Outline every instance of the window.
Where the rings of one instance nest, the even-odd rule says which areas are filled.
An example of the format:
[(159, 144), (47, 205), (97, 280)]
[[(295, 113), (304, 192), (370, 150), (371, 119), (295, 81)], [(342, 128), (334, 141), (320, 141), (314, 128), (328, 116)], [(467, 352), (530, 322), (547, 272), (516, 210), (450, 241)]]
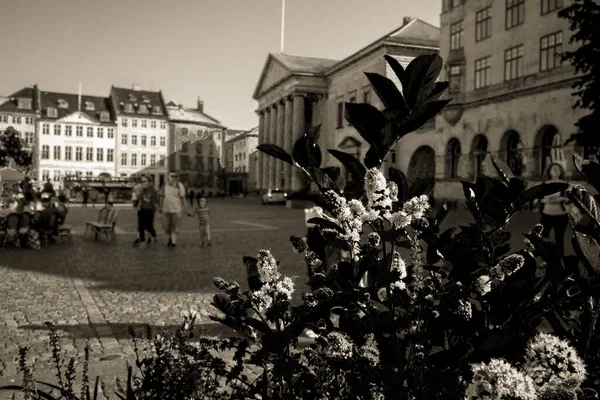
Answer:
[(132, 127), (137, 127), (138, 125), (138, 120), (136, 119), (132, 119), (131, 124)]
[(93, 132), (93, 127), (87, 127), (87, 137), (92, 137), (92, 138), (94, 137)]
[(54, 134), (54, 135), (59, 136), (60, 136), (61, 132), (61, 125), (57, 124), (55, 124), (53, 128)]
[(104, 136), (104, 128), (102, 127), (98, 127), (97, 130), (97, 137), (99, 138), (103, 138)]
[[(161, 121), (160, 124), (160, 129), (166, 129), (166, 121)], [(159, 112), (160, 114), (160, 111)]]
[(93, 148), (91, 147), (87, 147), (86, 150), (86, 161), (93, 161)]
[(363, 103), (370, 104), (371, 100), (371, 93), (368, 89), (364, 91), (363, 96)]
[(509, 81), (521, 77), (523, 74), (523, 44), (515, 47), (505, 50), (505, 72), (504, 77), (505, 81)]
[(70, 146), (65, 146), (65, 160), (67, 161), (71, 161), (72, 159), (72, 147)]
[(562, 52), (562, 31), (545, 36), (540, 39), (540, 72), (551, 70), (562, 65), (562, 61), (560, 55)]
[(157, 122), (153, 120), (151, 122), (151, 128), (154, 129), (157, 127)]
[(41, 158), (45, 160), (49, 159), (49, 145), (42, 145)]
[(480, 41), (490, 37), (491, 35), (491, 6), (481, 10), (476, 13), (476, 30), (475, 37), (476, 41)]
[(55, 146), (57, 145), (53, 146), (53, 156), (54, 160), (60, 160), (61, 158), (61, 146)]
[(506, 0), (506, 23), (505, 25), (507, 30), (520, 25), (524, 23), (524, 19), (525, 9), (524, 11), (525, 0)]
[(150, 141), (150, 145), (152, 146), (156, 146), (156, 138), (155, 136), (151, 136)]
[(143, 128), (147, 128), (147, 120), (143, 119), (141, 121), (141, 127)]
[(188, 142), (184, 142), (186, 143), (182, 143), (181, 147), (181, 151), (184, 153), (190, 152), (189, 151), (189, 147), (190, 147)]
[[(161, 107), (159, 106), (153, 106), (153, 114), (159, 114), (159, 116), (162, 112)], [(161, 124), (162, 126), (162, 123)]]
[(159, 164), (160, 166), (164, 166), (165, 162), (165, 155), (163, 154), (160, 155)]
[(71, 137), (72, 135), (72, 126), (68, 125), (66, 126), (65, 127), (65, 136), (67, 136)]
[(133, 105), (134, 104), (128, 103), (124, 105), (124, 112), (128, 113), (132, 113), (134, 112)]
[(127, 153), (121, 153), (121, 164), (122, 166), (126, 166), (127, 164)]
[(156, 163), (156, 156), (155, 154), (151, 154), (150, 157), (150, 164), (153, 165)]
[(203, 149), (203, 147), (202, 143), (196, 143), (196, 153), (202, 153)]
[(143, 114), (148, 114), (148, 109), (146, 104), (140, 104), (138, 109), (138, 113)]
[(131, 145), (137, 145), (137, 135), (132, 135), (131, 138)]
[(160, 137), (160, 146), (164, 147), (165, 145), (166, 147), (166, 138), (164, 137)]
[(141, 157), (141, 166), (146, 166), (147, 162), (147, 156), (146, 154), (142, 154)]
[(137, 153), (136, 155), (135, 153), (131, 155), (131, 166), (136, 166), (137, 164)]
[(122, 122), (122, 126), (125, 127), (129, 126), (128, 125), (128, 121), (127, 118), (123, 118), (121, 122)]
[(463, 40), (464, 32), (462, 23), (464, 22), (460, 21), (455, 23), (450, 26), (450, 49), (453, 50), (459, 49), (463, 47)]
[(2, 116), (0, 116), (0, 122), (8, 123), (8, 116), (4, 115)]
[(449, 93), (457, 93), (461, 91), (462, 83), (462, 69), (463, 71), (462, 65), (454, 65), (449, 67)]
[(446, 176), (450, 178), (459, 178), (459, 169), (461, 153), (461, 146), (459, 141), (455, 137), (448, 142), (446, 149), (446, 155), (445, 159), (446, 165)]
[(86, 177), (90, 177), (91, 178), (93, 176), (93, 172), (91, 171), (86, 171)]
[(75, 160), (78, 161), (82, 161), (83, 159), (83, 148), (81, 147), (76, 147)]
[(123, 145), (127, 145), (127, 134), (123, 134), (121, 138), (121, 144)]
[(49, 171), (47, 170), (43, 170), (42, 175), (42, 180), (45, 181), (49, 180)]
[(188, 128), (182, 128), (181, 133), (182, 136), (188, 135)]
[(46, 112), (48, 117), (51, 118), (57, 118), (57, 109), (54, 107), (48, 107)]
[(109, 139), (113, 139), (114, 137), (114, 128), (108, 128), (107, 131), (107, 138)]
[(78, 137), (82, 137), (83, 135), (83, 127), (81, 126), (77, 126), (76, 129), (76, 136)]
[(492, 57), (488, 56), (475, 61), (475, 89), (483, 88), (489, 86), (491, 82), (491, 72), (490, 74), (491, 66), (491, 58)]
[(25, 132), (25, 143), (28, 145), (33, 145), (34, 143), (34, 133), (32, 132)]
[(108, 150), (107, 148), (106, 161), (109, 162), (113, 162), (114, 160), (114, 150), (109, 148)]
[(344, 103), (343, 101), (339, 101), (337, 104), (337, 123), (336, 128), (340, 129), (341, 128), (343, 127), (344, 113)]
[(96, 160), (99, 162), (103, 162), (104, 160), (104, 153), (103, 148), (97, 148), (96, 155)]
[(563, 7), (563, 0), (541, 0), (541, 15), (545, 15), (552, 12), (557, 10)]
[(18, 101), (18, 108), (23, 109), (31, 109), (32, 107), (32, 100), (27, 98), (19, 98)]
[(18, 124), (22, 124), (21, 123), (22, 120), (20, 116), (13, 116), (13, 122)]
[(108, 111), (101, 111), (100, 116), (100, 120), (103, 122), (108, 122), (110, 117), (110, 115)]
[(146, 135), (142, 135), (141, 138), (141, 144), (142, 146), (146, 146), (147, 144), (147, 139)]
[(49, 124), (43, 124), (43, 129), (42, 133), (45, 135), (49, 135)]

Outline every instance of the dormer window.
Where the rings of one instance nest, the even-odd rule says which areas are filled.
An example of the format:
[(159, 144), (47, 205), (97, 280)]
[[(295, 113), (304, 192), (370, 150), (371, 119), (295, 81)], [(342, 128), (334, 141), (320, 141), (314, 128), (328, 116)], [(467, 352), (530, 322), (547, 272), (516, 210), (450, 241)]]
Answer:
[(146, 95), (142, 95), (141, 97), (143, 102), (145, 103), (149, 103), (150, 101), (149, 97)]
[(108, 122), (110, 118), (110, 115), (108, 111), (101, 111), (100, 116), (100, 121), (104, 122)]
[(131, 94), (129, 94), (128, 97), (130, 102), (134, 102), (138, 100), (137, 99), (135, 95)]
[(48, 107), (46, 111), (47, 117), (52, 118), (57, 118), (57, 108), (53, 107)]
[(58, 108), (68, 108), (68, 103), (67, 101), (63, 99), (59, 99), (58, 102)]
[(18, 101), (18, 108), (21, 109), (31, 109), (32, 107), (32, 100), (29, 98), (19, 98)]
[(93, 111), (95, 110), (95, 106), (93, 102), (89, 101), (85, 101), (85, 110), (88, 111)]
[(160, 106), (159, 105), (155, 105), (153, 108), (153, 114), (162, 114), (162, 111)]
[(144, 114), (148, 114), (148, 109), (146, 104), (140, 104), (138, 110), (139, 113)]
[(134, 105), (130, 103), (126, 103), (124, 106), (124, 111), (127, 113), (133, 113), (134, 111), (133, 106)]

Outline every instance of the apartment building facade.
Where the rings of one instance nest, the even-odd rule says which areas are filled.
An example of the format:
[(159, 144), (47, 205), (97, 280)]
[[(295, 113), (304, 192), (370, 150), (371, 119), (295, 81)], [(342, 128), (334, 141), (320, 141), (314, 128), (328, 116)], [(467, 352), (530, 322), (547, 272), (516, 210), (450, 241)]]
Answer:
[(258, 145), (259, 127), (253, 129), (238, 135), (228, 140), (225, 145), (227, 181), (227, 188), (230, 193), (235, 193), (243, 191), (251, 191), (256, 190), (256, 183), (254, 177), (250, 174), (251, 154), (255, 152)]
[(4, 98), (0, 102), (0, 132), (5, 131), (10, 125), (20, 133), (24, 146), (31, 149), (35, 146), (36, 130), (36, 123), (39, 113), (39, 90), (36, 84), (31, 87), (26, 87)]

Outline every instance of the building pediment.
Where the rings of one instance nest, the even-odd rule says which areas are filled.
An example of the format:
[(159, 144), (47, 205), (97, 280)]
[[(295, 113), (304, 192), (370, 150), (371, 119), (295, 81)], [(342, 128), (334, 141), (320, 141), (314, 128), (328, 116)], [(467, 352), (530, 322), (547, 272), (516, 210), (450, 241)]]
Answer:
[(84, 113), (80, 111), (78, 111), (57, 120), (56, 122), (64, 123), (81, 124), (98, 124), (98, 121), (89, 117), (89, 116)]
[(276, 85), (291, 76), (292, 72), (281, 62), (272, 55), (270, 54), (267, 59), (254, 94), (254, 99), (258, 99), (263, 94)]

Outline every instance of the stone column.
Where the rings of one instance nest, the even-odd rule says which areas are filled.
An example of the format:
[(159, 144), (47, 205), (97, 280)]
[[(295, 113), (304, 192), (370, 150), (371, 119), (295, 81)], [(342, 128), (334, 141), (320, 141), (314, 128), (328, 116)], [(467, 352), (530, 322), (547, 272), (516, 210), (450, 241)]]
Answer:
[[(256, 174), (257, 186), (261, 189), (265, 187), (263, 177), (263, 171), (267, 169), (262, 166), (265, 161), (265, 154), (259, 151), (258, 156), (258, 161), (256, 165)], [(259, 145), (265, 143), (264, 137), (265, 131), (265, 115), (264, 110), (258, 110), (257, 112), (259, 116)]]
[[(284, 135), (285, 113), (285, 101), (283, 98), (277, 105), (278, 112), (277, 123), (277, 135), (275, 144), (280, 147), (284, 149)], [(276, 160), (276, 183), (275, 187), (282, 189), (285, 184), (286, 179), (283, 174), (283, 166), (284, 162), (280, 160)]]
[[(277, 126), (277, 108), (276, 104), (271, 106), (270, 111), (269, 134), (269, 138), (268, 143), (272, 144), (276, 144)], [(269, 156), (268, 170), (269, 178), (269, 188), (276, 189), (276, 159)]]
[[(264, 155), (262, 162), (262, 168), (261, 173), (263, 186), (262, 184), (263, 189), (269, 189), (269, 176), (270, 156)], [(269, 107), (264, 110), (264, 126), (263, 143), (267, 144), (269, 143), (270, 129), (270, 125), (271, 111)]]
[[(293, 114), (292, 139), (292, 143), (305, 133), (305, 121), (304, 108), (305, 94), (294, 93), (293, 98)], [(292, 191), (298, 191), (303, 189), (304, 185), (304, 174), (295, 168), (292, 171)]]
[[(283, 149), (291, 155), (293, 152), (292, 147), (294, 142), (292, 129), (293, 125), (292, 117), (293, 115), (292, 100), (293, 99), (289, 96), (284, 99), (285, 104), (284, 113), (285, 113), (284, 120), (283, 143)], [(289, 192), (292, 188), (292, 170), (295, 168), (285, 162), (283, 165), (283, 171), (285, 183), (285, 190)]]

